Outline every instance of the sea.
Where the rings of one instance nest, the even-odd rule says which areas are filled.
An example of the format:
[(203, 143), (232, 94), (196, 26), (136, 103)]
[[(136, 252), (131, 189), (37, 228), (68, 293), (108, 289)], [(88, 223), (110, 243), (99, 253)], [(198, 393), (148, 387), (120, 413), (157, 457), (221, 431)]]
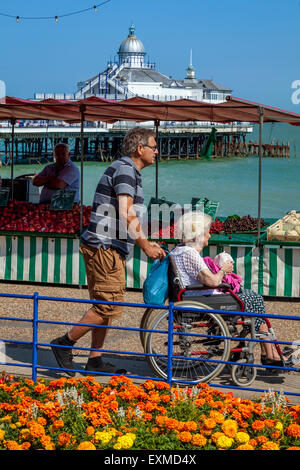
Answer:
[[(259, 159), (255, 156), (243, 157), (215, 158), (208, 161), (201, 159), (176, 160), (162, 161), (158, 162), (158, 197), (183, 205), (191, 203), (192, 198), (200, 198), (204, 197), (220, 203), (217, 216), (224, 217), (231, 215), (258, 217), (258, 203)], [(267, 218), (281, 218), (288, 212), (292, 210), (300, 210), (300, 127), (279, 123), (266, 123), (263, 129), (263, 143), (290, 143), (290, 158), (276, 158), (266, 157), (262, 159), (261, 216)], [(109, 163), (86, 161), (83, 168), (83, 203), (87, 205), (92, 204), (95, 189), (100, 178)], [(155, 182), (156, 172), (155, 165), (142, 169), (143, 185), (146, 206), (157, 191)], [(28, 165), (16, 164), (14, 168), (14, 177), (41, 171), (45, 164)], [(1, 178), (10, 178), (11, 171), (10, 166), (1, 166), (0, 171)], [(258, 141), (258, 126), (254, 126), (253, 132), (247, 136), (247, 141)]]

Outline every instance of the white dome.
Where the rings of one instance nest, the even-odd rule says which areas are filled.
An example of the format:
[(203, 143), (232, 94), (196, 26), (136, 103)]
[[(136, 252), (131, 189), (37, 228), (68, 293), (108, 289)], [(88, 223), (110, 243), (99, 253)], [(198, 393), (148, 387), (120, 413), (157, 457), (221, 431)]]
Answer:
[(129, 34), (127, 38), (123, 40), (121, 44), (119, 49), (118, 54), (140, 54), (145, 55), (145, 52), (144, 47), (142, 43), (135, 35), (135, 29), (133, 25), (129, 28)]

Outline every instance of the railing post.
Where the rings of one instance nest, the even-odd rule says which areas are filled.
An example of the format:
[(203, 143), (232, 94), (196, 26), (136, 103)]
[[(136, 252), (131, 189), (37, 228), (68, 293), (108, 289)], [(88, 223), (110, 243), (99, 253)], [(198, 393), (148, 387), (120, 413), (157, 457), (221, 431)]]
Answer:
[(173, 346), (173, 310), (174, 306), (173, 302), (170, 302), (169, 307), (168, 329), (168, 349), (167, 370), (167, 381), (170, 386), (172, 385), (172, 366)]
[(33, 329), (32, 350), (32, 379), (35, 383), (36, 382), (37, 376), (37, 350), (38, 328), (38, 294), (36, 291), (33, 296)]

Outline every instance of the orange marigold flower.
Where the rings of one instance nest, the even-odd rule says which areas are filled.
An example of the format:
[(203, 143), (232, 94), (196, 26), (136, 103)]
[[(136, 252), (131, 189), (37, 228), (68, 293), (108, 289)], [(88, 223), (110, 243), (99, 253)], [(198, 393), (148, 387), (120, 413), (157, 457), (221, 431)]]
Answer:
[(251, 426), (254, 431), (260, 431), (264, 429), (265, 428), (265, 424), (264, 421), (259, 420), (255, 420), (252, 424)]
[(64, 427), (64, 421), (60, 419), (56, 420), (55, 420), (52, 425), (53, 430), (57, 430), (63, 427)]
[(276, 440), (280, 439), (281, 435), (281, 432), (277, 430), (275, 431), (271, 434), (272, 439)]
[(161, 427), (164, 426), (165, 426), (166, 422), (167, 419), (169, 419), (165, 416), (157, 416), (155, 421), (157, 425)]
[(143, 384), (144, 388), (147, 388), (145, 389), (150, 390), (155, 388), (155, 386), (154, 382), (150, 380), (145, 380), (147, 381)]
[(145, 413), (143, 416), (143, 420), (146, 421), (151, 421), (153, 417), (151, 413)]
[(257, 445), (257, 440), (252, 438), (252, 440), (251, 438), (248, 442), (248, 444), (254, 447), (258, 446)]
[(6, 446), (8, 450), (21, 450), (21, 446), (15, 441), (13, 440), (10, 440), (6, 441)]
[(237, 447), (236, 450), (254, 450), (254, 447), (248, 443), (249, 444), (244, 444)]
[(286, 450), (300, 450), (300, 447), (294, 446), (290, 447)]
[(69, 433), (63, 432), (65, 433), (60, 433), (58, 437), (58, 441), (60, 446), (64, 447), (65, 446), (67, 447), (69, 444), (71, 439), (71, 435)]
[(179, 433), (178, 438), (181, 442), (190, 442), (192, 438), (192, 434), (188, 431), (184, 431)]
[(166, 424), (165, 424), (168, 429), (177, 429), (179, 425), (179, 424), (178, 420), (170, 418), (171, 419), (167, 419)]
[(192, 435), (192, 438), (191, 443), (199, 447), (204, 447), (206, 445), (207, 441), (207, 439), (201, 434), (197, 433), (197, 434)]
[(273, 428), (275, 425), (275, 420), (269, 419), (265, 419), (264, 422), (267, 427)]
[(29, 442), (24, 442), (20, 445), (22, 451), (23, 450), (27, 450), (31, 447), (31, 443)]
[(84, 441), (78, 445), (77, 450), (96, 450), (96, 448), (92, 442), (88, 441)]
[(294, 437), (300, 437), (300, 425), (296, 424), (290, 424), (287, 428), (287, 430), (286, 431), (289, 436)]
[(37, 421), (40, 425), (45, 426), (47, 424), (47, 420), (46, 419), (42, 417), (38, 417), (37, 420)]
[(168, 395), (165, 394), (160, 396), (161, 401), (165, 402), (163, 403), (168, 403), (171, 399), (172, 398)]
[(217, 424), (222, 424), (224, 422), (225, 418), (223, 414), (215, 410), (211, 410), (209, 414), (210, 417), (214, 419)]
[(222, 425), (222, 430), (226, 436), (231, 438), (235, 436), (237, 432), (238, 427), (236, 421), (231, 419), (227, 419), (229, 420), (225, 420)]
[(43, 384), (39, 384), (34, 387), (34, 392), (38, 394), (39, 394), (43, 393), (46, 389), (46, 386)]
[(214, 429), (216, 427), (216, 423), (215, 419), (211, 418), (208, 418), (204, 420), (204, 425), (206, 429)]
[(34, 421), (32, 421), (27, 424), (31, 435), (34, 438), (40, 438), (45, 435), (45, 430), (43, 426), (38, 423)]
[(268, 440), (266, 436), (258, 436), (256, 439), (257, 443), (262, 444), (267, 442)]
[(199, 398), (195, 400), (195, 405), (198, 407), (200, 407), (204, 405), (206, 401), (205, 398)]
[(88, 426), (86, 429), (87, 436), (88, 434), (89, 436), (94, 434), (95, 432), (95, 430), (93, 426)]
[(280, 450), (278, 444), (275, 444), (277, 443), (270, 441), (268, 441), (264, 443), (261, 448), (263, 450)]
[(188, 431), (195, 431), (197, 428), (197, 423), (194, 421), (188, 421), (183, 423), (183, 430)]

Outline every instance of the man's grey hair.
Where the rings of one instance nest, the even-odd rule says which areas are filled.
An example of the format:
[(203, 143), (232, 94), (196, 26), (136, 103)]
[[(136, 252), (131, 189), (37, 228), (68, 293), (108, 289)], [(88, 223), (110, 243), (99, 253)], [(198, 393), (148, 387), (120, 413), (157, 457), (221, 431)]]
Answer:
[(130, 157), (134, 154), (139, 144), (140, 145), (147, 145), (150, 137), (155, 137), (155, 133), (154, 130), (141, 127), (137, 126), (129, 130), (124, 137), (123, 141), (122, 150), (123, 155)]
[(54, 152), (55, 154), (55, 150), (60, 147), (64, 147), (65, 148), (67, 153), (68, 153), (70, 152), (70, 148), (68, 144), (64, 142), (60, 142), (56, 144), (54, 148)]
[(208, 233), (212, 222), (212, 218), (207, 214), (201, 211), (191, 211), (182, 215), (178, 222), (178, 228), (180, 235), (181, 240), (184, 245), (192, 247), (198, 250), (202, 248), (204, 240), (204, 236)]

